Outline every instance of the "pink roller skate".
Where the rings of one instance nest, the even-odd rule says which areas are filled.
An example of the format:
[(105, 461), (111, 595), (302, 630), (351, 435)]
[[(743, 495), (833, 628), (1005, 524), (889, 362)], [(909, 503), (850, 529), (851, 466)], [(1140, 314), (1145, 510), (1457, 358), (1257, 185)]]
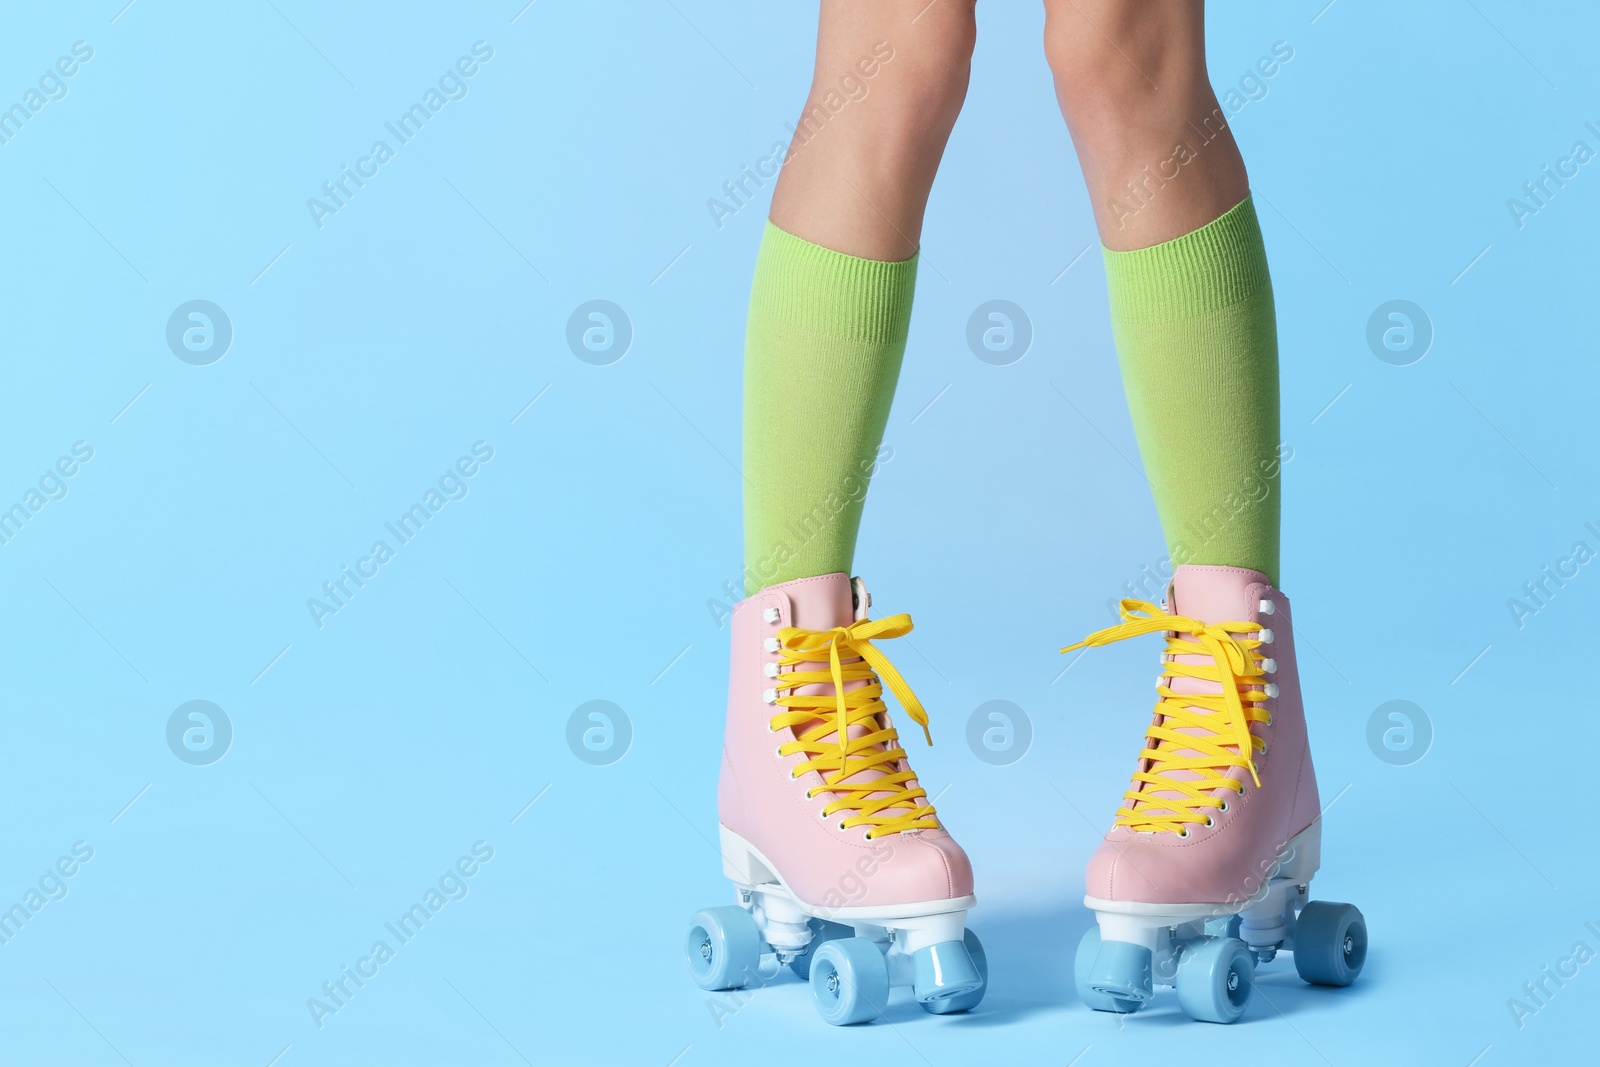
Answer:
[(1258, 572), (1223, 566), (1179, 566), (1167, 595), (1166, 613), (1143, 601), (1122, 600), (1122, 622), (1062, 651), (1160, 632), (1167, 636), (1158, 701), (1123, 808), (1088, 865), (1085, 903), (1097, 916), (1076, 952), (1075, 979), (1081, 999), (1094, 1009), (1131, 1013), (1150, 1001), (1155, 983), (1175, 986), (1181, 1008), (1193, 1019), (1226, 1023), (1240, 1019), (1252, 994), (1255, 967), (1290, 949), (1299, 975), (1310, 983), (1343, 986), (1357, 978), (1366, 957), (1367, 933), (1361, 911), (1349, 904), (1308, 901), (1308, 887), (1320, 864), (1320, 809), (1299, 685), (1289, 601)]
[(882, 698), (884, 681), (925, 734), (927, 718), (915, 696), (873, 641), (905, 635), (913, 628), (907, 614), (868, 621), (869, 598), (862, 581), (837, 573), (774, 585), (741, 602), (733, 611), (731, 673), (718, 805), (723, 869), (737, 889), (738, 904), (704, 909), (691, 919), (685, 951), (693, 978), (705, 989), (723, 990), (766, 984), (786, 965), (810, 984), (820, 1014), (833, 1025), (872, 1020), (884, 1011), (891, 985), (909, 985), (924, 1009), (937, 1014), (967, 1010), (982, 1000), (988, 967), (976, 935), (965, 929), (965, 914), (975, 903), (971, 868), (965, 853), (942, 827), (906, 759)]

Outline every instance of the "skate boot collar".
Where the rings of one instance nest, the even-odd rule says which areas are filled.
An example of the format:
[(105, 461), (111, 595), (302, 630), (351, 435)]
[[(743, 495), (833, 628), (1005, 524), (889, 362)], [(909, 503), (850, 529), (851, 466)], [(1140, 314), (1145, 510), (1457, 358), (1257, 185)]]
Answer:
[(1244, 568), (1206, 565), (1179, 565), (1167, 590), (1164, 605), (1168, 613), (1212, 623), (1253, 620), (1257, 616), (1264, 591), (1273, 588), (1269, 579), (1260, 572)]
[(788, 603), (783, 625), (814, 631), (827, 630), (848, 625), (858, 618), (865, 618), (865, 603), (858, 608), (856, 604), (858, 584), (860, 599), (869, 603), (864, 586), (843, 572), (797, 579), (765, 587), (739, 604), (736, 608), (748, 610), (763, 601), (771, 602), (774, 593)]

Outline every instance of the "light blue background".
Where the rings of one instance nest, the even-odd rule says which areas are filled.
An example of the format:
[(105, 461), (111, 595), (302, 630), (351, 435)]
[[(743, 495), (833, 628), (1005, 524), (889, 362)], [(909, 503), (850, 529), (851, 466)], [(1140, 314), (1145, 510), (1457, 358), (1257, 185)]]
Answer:
[[(1256, 1062), (1544, 1063), (1592, 1047), (1600, 964), (1589, 964), (1519, 1030), (1506, 1003), (1600, 924), (1588, 800), (1597, 564), (1588, 565), (1519, 630), (1506, 603), (1600, 524), (1593, 456), (1595, 231), (1600, 165), (1589, 165), (1519, 230), (1505, 202), (1600, 120), (1594, 12), (1574, 2), (1530, 10), (1505, 0), (1214, 4), (1210, 68), (1220, 88), (1284, 40), (1295, 56), (1233, 120), (1252, 173), (1274, 272), (1282, 343), (1286, 586), (1301, 621), (1305, 685), (1328, 814), (1319, 896), (1359, 903), (1374, 936), (1368, 972), (1344, 992), (1306, 988), (1280, 960), (1240, 1026), (1187, 1024), (1170, 998), (1131, 1020), (1088, 1013), (1070, 991), (1083, 864), (1116, 805), (1148, 710), (1156, 645), (1117, 645), (1064, 669), (1056, 649), (1107, 622), (1105, 602), (1164, 551), (1117, 380), (1092, 221), (1042, 57), (1038, 3), (986, 0), (971, 92), (931, 203), (911, 345), (857, 559), (882, 613), (912, 611), (918, 631), (888, 649), (932, 711), (935, 747), (912, 756), (974, 860), (994, 981), (979, 1013), (934, 1019), (902, 1000), (885, 1023), (841, 1032), (821, 1024), (799, 982), (719, 1000), (692, 986), (678, 957), (684, 919), (727, 895), (714, 850), (714, 785), (728, 652), (709, 604), (740, 571), (739, 375), (743, 311), (767, 193), (718, 229), (705, 202), (786, 134), (810, 74), (815, 7), (717, 0), (347, 5), (99, 0), (10, 6), (0, 44), (0, 102), (16, 100), (80, 39), (95, 55), (0, 151), (6, 229), (0, 507), (19, 500), (79, 440), (95, 455), (0, 551), (6, 772), (0, 776), (0, 902), (18, 901), (79, 840), (94, 856), (0, 950), (0, 1043), (5, 1061), (98, 1064), (570, 1063), (1144, 1063), (1231, 1055)], [(494, 58), (321, 229), (305, 204), (480, 39)], [(305, 606), (479, 440), (494, 460), (320, 630)], [(495, 853), (423, 930), (319, 1030), (306, 1004), (479, 840)], [(967, 315), (993, 297), (1025, 307), (1036, 332), (1031, 352), (1006, 368), (980, 363), (964, 344)], [(1366, 347), (1367, 317), (1391, 298), (1419, 303), (1437, 334), (1420, 363), (1391, 367)], [(636, 336), (620, 362), (594, 367), (567, 349), (566, 318), (591, 298), (625, 307)], [(1022, 706), (1036, 736), (1020, 762), (990, 767), (965, 745), (967, 716), (991, 698)], [(224, 307), (236, 335), (221, 361), (194, 367), (166, 347), (167, 317), (192, 298)], [(581, 763), (564, 740), (574, 707), (614, 700), (632, 720), (632, 749), (610, 767)], [(219, 763), (190, 766), (166, 745), (168, 716), (195, 698), (223, 707), (236, 735)], [(1436, 736), (1420, 762), (1392, 767), (1367, 746), (1368, 716), (1391, 698), (1419, 704)]]

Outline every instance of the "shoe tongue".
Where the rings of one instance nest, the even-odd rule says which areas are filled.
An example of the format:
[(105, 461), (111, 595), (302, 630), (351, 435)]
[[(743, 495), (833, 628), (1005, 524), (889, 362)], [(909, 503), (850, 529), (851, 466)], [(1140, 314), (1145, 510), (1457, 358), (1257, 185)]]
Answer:
[(854, 619), (851, 578), (842, 572), (793, 583), (786, 589), (790, 602), (792, 626), (803, 629), (821, 631), (849, 625)]
[[(841, 572), (798, 583), (787, 591), (790, 600), (791, 625), (802, 629), (824, 631), (849, 625), (859, 618), (866, 618), (866, 607), (870, 602), (864, 583)], [(818, 719), (793, 727), (796, 736), (809, 730), (819, 722), (831, 723), (837, 713), (833, 703), (834, 686), (830, 683), (800, 686), (794, 694), (819, 698)], [(858, 772), (845, 779), (841, 786), (862, 786), (886, 775), (887, 771), (875, 768)], [(849, 738), (861, 738), (874, 730), (862, 724), (848, 727)], [(826, 672), (829, 668), (828, 660), (803, 663), (799, 669)], [(845, 682), (845, 691), (863, 687), (867, 681)], [(836, 732), (831, 732), (821, 740), (831, 742), (836, 740)], [(883, 809), (882, 814), (890, 814), (903, 810), (898, 807)], [(841, 658), (850, 663), (859, 658), (852, 654)], [(869, 750), (851, 753), (854, 759)], [(910, 788), (914, 782), (894, 789)], [(877, 793), (872, 796), (878, 798), (889, 794)], [(887, 720), (887, 713), (880, 713), (880, 718)], [(882, 752), (882, 744), (872, 748)]]
[(1257, 605), (1248, 592), (1252, 585), (1270, 585), (1268, 578), (1259, 572), (1242, 568), (1184, 565), (1177, 567), (1170, 589), (1168, 609), (1170, 613), (1209, 623), (1250, 620)]
[[(1241, 568), (1183, 565), (1177, 569), (1169, 591), (1167, 609), (1169, 613), (1209, 624), (1244, 621), (1252, 619), (1258, 606), (1248, 593), (1252, 584), (1269, 584), (1265, 576), (1258, 572)], [(1220, 685), (1184, 677), (1169, 679), (1168, 686), (1178, 693), (1216, 694), (1221, 692)], [(1179, 662), (1195, 665), (1206, 665), (1212, 661), (1207, 655), (1180, 656)]]
[[(1212, 624), (1253, 619), (1257, 605), (1250, 595), (1250, 586), (1270, 584), (1266, 576), (1258, 572), (1241, 568), (1182, 565), (1177, 568), (1168, 596), (1168, 613)], [(1216, 695), (1223, 691), (1218, 683), (1185, 677), (1168, 677), (1164, 684), (1179, 694)], [(1174, 791), (1146, 788), (1142, 794), (1145, 799), (1134, 804), (1134, 811), (1175, 813), (1179, 810), (1160, 805), (1160, 799), (1177, 799), (1183, 795)], [(1157, 749), (1175, 758), (1193, 758), (1202, 754), (1192, 749), (1173, 749), (1170, 742), (1162, 742)], [(1174, 780), (1193, 781), (1212, 776), (1200, 772), (1182, 769), (1165, 772)], [(1214, 662), (1210, 655), (1177, 656), (1175, 661), (1192, 666), (1211, 666)], [(1211, 736), (1210, 732), (1194, 727), (1179, 727), (1177, 731), (1193, 736)]]

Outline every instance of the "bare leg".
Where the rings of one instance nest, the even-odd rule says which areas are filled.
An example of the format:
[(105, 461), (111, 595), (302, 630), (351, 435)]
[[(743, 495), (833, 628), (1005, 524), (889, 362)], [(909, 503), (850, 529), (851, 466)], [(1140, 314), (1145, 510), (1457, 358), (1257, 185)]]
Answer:
[(814, 80), (774, 196), (770, 219), (780, 228), (826, 248), (867, 259), (888, 261), (907, 259), (917, 251), (925, 206), (942, 154), (965, 97), (975, 36), (974, 0), (822, 0)]
[(1047, 19), (1045, 43), (1062, 111), (1066, 118), (1088, 186), (1102, 243), (1118, 252), (1148, 247), (1196, 230), (1244, 200), (1250, 191), (1243, 162), (1208, 79), (1204, 50), (1204, 5), (1198, 0), (1046, 0)]

